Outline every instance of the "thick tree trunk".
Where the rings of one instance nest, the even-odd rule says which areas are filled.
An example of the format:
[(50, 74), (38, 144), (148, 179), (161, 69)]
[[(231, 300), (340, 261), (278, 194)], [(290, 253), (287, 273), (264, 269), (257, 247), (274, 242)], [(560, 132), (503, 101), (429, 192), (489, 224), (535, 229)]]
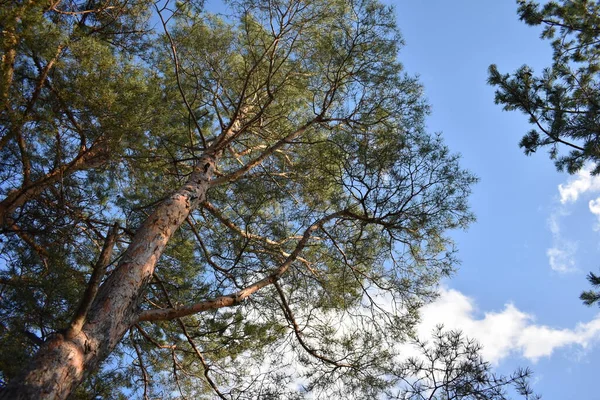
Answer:
[(117, 267), (100, 288), (81, 331), (70, 339), (59, 333), (42, 346), (25, 372), (17, 379), (11, 381), (7, 388), (0, 393), (0, 399), (20, 400), (25, 399), (65, 399), (90, 371), (94, 370), (112, 351), (137, 318), (139, 300), (147, 283), (151, 279), (156, 263), (172, 235), (196, 206), (206, 198), (206, 192), (214, 170), (215, 157), (205, 155), (201, 158), (198, 166), (186, 184), (165, 201), (150, 215), (139, 229)]

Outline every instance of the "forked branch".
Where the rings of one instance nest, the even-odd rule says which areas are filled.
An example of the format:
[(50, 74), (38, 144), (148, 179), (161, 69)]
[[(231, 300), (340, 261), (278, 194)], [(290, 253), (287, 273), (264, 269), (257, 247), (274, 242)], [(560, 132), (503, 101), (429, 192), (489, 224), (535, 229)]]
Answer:
[(328, 215), (320, 219), (307, 228), (291, 254), (286, 258), (282, 264), (269, 275), (242, 289), (237, 292), (207, 300), (185, 307), (149, 310), (141, 312), (138, 317), (138, 321), (160, 321), (171, 320), (198, 313), (205, 311), (234, 306), (238, 305), (260, 289), (272, 284), (284, 274), (288, 270), (292, 263), (298, 259), (299, 255), (306, 245), (314, 232), (327, 222), (344, 214), (346, 210), (342, 210)]

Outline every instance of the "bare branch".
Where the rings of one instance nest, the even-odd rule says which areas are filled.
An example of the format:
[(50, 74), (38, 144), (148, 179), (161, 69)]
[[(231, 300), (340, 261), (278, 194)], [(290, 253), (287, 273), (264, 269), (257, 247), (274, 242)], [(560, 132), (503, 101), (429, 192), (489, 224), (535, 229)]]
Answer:
[(158, 348), (165, 349), (174, 349), (178, 346), (174, 345), (165, 345), (160, 343), (155, 340), (146, 332), (144, 330), (139, 324), (135, 324), (134, 326), (138, 331), (145, 339), (153, 344)]
[[(177, 322), (181, 329), (188, 342), (200, 360), (203, 366), (205, 378), (211, 387), (214, 391), (221, 399), (226, 400), (226, 399), (209, 375), (210, 367), (207, 363), (203, 355), (189, 334), (187, 328), (185, 324), (181, 318), (177, 318)], [(163, 283), (159, 278), (159, 283), (162, 291), (170, 307), (174, 306), (170, 298), (169, 293)]]
[(204, 374), (205, 378), (213, 390), (221, 399), (226, 400), (226, 398), (220, 391), (214, 382), (209, 376), (210, 368), (206, 361), (204, 357), (189, 334), (185, 325), (181, 319), (178, 319), (178, 322), (188, 342), (200, 360), (203, 366), (204, 370)]

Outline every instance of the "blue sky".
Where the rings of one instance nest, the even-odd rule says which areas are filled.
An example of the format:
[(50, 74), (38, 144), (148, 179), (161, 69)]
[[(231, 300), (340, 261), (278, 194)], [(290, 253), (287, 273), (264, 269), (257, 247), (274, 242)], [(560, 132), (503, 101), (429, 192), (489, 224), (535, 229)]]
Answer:
[(517, 366), (529, 366), (535, 371), (534, 388), (548, 400), (561, 399), (600, 398), (593, 383), (600, 365), (600, 314), (597, 307), (584, 307), (578, 298), (581, 291), (588, 288), (585, 276), (588, 271), (598, 271), (600, 253), (597, 208), (594, 202), (600, 195), (600, 179), (594, 179), (584, 172), (576, 176), (557, 172), (544, 150), (527, 158), (518, 147), (518, 141), (530, 127), (525, 116), (514, 112), (505, 112), (493, 102), (494, 89), (486, 84), (488, 66), (495, 62), (501, 72), (511, 72), (526, 63), (537, 73), (551, 62), (550, 44), (539, 39), (540, 29), (529, 27), (517, 19), (516, 2), (508, 0), (399, 0), (394, 2), (399, 26), (406, 43), (400, 54), (400, 59), (409, 73), (419, 75), (433, 109), (427, 125), (431, 131), (441, 131), (449, 147), (462, 155), (462, 164), (482, 179), (475, 189), (470, 203), (479, 220), (468, 230), (455, 235), (462, 265), (455, 276), (444, 283), (441, 298), (423, 311), (423, 333), (441, 321), (449, 328), (460, 328), (484, 344), (484, 356), (502, 372), (509, 372)]

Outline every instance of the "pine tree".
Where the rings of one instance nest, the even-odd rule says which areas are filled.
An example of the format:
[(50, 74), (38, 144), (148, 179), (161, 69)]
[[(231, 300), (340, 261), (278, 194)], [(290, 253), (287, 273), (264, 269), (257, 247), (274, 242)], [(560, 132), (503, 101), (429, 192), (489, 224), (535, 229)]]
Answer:
[(534, 128), (521, 139), (520, 144), (526, 154), (534, 153), (541, 147), (546, 147), (558, 170), (574, 173), (581, 169), (588, 161), (593, 167), (592, 174), (600, 174), (600, 93), (598, 86), (600, 67), (600, 49), (597, 44), (600, 33), (600, 3), (589, 0), (578, 0), (550, 1), (541, 6), (537, 2), (529, 0), (517, 0), (520, 19), (532, 26), (543, 26), (542, 39), (551, 40), (553, 51), (553, 64), (538, 75), (529, 67), (525, 65), (512, 74), (501, 74), (493, 64), (489, 69), (489, 83), (496, 87), (496, 103), (503, 105), (505, 110), (518, 110), (527, 115)]
[[(0, 206), (2, 236), (0, 270), (2, 399), (83, 398), (170, 398), (301, 398), (308, 392), (317, 397), (370, 398), (402, 389), (397, 386), (409, 371), (399, 366), (398, 344), (410, 339), (420, 305), (435, 297), (435, 284), (454, 269), (454, 248), (447, 231), (465, 227), (473, 220), (466, 201), (475, 178), (461, 167), (437, 135), (425, 133), (423, 121), (428, 111), (416, 79), (405, 74), (396, 59), (400, 40), (390, 9), (374, 1), (244, 1), (228, 3), (228, 15), (211, 14), (195, 2), (107, 1), (14, 1), (2, 5), (0, 19), (3, 31)], [(504, 398), (500, 391), (486, 398)]]

